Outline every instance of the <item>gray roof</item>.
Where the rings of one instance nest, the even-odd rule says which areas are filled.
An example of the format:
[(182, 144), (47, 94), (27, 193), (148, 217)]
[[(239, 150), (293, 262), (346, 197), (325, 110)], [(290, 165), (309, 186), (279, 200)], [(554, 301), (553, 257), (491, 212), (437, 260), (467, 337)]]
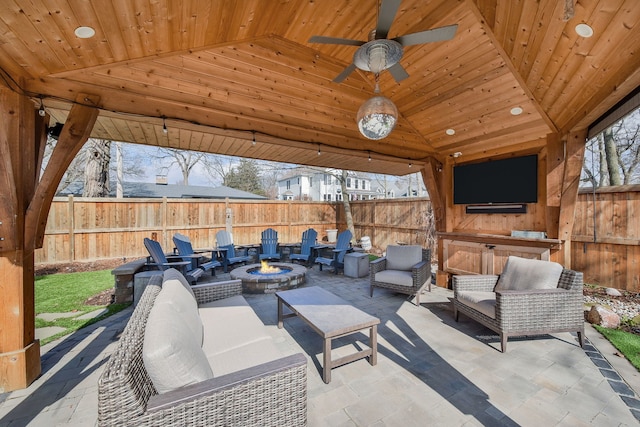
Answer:
[[(226, 198), (237, 199), (267, 200), (267, 197), (224, 186), (214, 187), (187, 185), (146, 183), (142, 182), (123, 182), (123, 197), (128, 198), (191, 198), (224, 199)], [(82, 195), (83, 183), (74, 183), (56, 195), (60, 196), (73, 195), (78, 196)], [(116, 193), (116, 187), (115, 183), (111, 183), (110, 197), (115, 197)]]

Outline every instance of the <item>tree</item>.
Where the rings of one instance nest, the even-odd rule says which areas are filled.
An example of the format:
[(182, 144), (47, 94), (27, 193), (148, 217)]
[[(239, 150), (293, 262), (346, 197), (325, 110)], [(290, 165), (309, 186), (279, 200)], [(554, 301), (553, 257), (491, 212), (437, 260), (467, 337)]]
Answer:
[(586, 146), (585, 159), (581, 181), (590, 183), (594, 188), (602, 186), (614, 185), (631, 184), (640, 182), (640, 110), (636, 110), (588, 141)]
[(109, 168), (111, 156), (111, 140), (89, 139), (85, 145), (86, 149), (85, 155), (86, 161), (84, 173), (84, 183), (82, 197), (108, 197), (110, 192), (109, 177)]
[(168, 148), (159, 148), (153, 157), (163, 163), (165, 168), (170, 168), (173, 166), (178, 166), (183, 176), (182, 183), (184, 185), (189, 185), (189, 176), (195, 166), (203, 161), (203, 160), (207, 155), (206, 153)]
[(255, 160), (240, 159), (238, 165), (231, 170), (226, 176), (223, 182), (223, 185), (233, 188), (261, 195), (266, 195), (261, 183), (260, 171)]

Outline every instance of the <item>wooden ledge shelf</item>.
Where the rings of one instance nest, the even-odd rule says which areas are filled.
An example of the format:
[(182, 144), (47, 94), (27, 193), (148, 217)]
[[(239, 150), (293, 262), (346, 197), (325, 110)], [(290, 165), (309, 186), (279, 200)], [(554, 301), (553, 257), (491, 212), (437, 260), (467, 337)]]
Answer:
[(517, 237), (501, 235), (464, 233), (456, 232), (443, 232), (438, 233), (441, 264), (437, 276), (437, 285), (449, 288), (449, 279), (452, 274), (500, 274), (509, 255), (545, 260), (555, 260), (555, 254), (559, 252), (563, 244), (563, 240), (544, 238), (545, 239)]

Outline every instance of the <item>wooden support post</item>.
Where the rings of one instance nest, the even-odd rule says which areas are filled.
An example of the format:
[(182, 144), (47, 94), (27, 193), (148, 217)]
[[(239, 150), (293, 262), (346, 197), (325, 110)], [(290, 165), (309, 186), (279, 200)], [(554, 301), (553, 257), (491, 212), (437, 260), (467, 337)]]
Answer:
[(47, 217), (55, 191), (66, 169), (88, 137), (97, 117), (98, 110), (81, 104), (97, 105), (97, 100), (87, 95), (81, 95), (71, 110), (45, 171), (40, 179), (40, 172), (46, 135), (48, 116), (41, 117), (37, 114), (35, 105), (28, 97), (16, 93), (6, 88), (0, 88), (0, 278), (0, 374), (0, 393), (25, 388), (38, 377), (41, 371), (39, 343), (35, 336), (34, 250), (42, 246)]

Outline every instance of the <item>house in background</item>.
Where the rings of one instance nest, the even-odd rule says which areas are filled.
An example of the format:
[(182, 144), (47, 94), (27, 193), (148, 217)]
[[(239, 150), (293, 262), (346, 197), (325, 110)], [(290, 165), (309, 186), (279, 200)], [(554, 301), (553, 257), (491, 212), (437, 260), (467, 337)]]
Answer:
[[(166, 181), (159, 180), (155, 183), (135, 182), (123, 182), (123, 197), (128, 198), (186, 198), (209, 199), (226, 199), (267, 200), (267, 198), (263, 196), (232, 188), (224, 186), (214, 187), (188, 185), (166, 184)], [(83, 190), (83, 182), (75, 182), (56, 194), (56, 196), (66, 196), (71, 195), (81, 197)], [(110, 182), (110, 197), (116, 197), (115, 182)]]
[[(329, 170), (323, 171), (306, 168), (296, 168), (277, 182), (278, 193), (277, 198), (281, 200), (338, 201), (343, 200), (342, 188), (338, 179)], [(371, 179), (364, 175), (354, 172), (349, 171), (346, 184), (348, 194), (350, 195), (351, 200), (362, 200), (375, 199), (377, 195), (371, 186)]]

